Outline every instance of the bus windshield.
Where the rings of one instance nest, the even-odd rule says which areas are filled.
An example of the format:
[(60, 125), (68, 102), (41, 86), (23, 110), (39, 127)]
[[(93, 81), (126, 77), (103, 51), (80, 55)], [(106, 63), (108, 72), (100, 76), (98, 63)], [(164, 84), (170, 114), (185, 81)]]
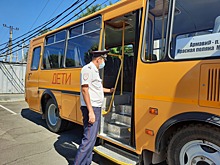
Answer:
[(176, 59), (187, 59), (211, 57), (216, 56), (220, 56), (219, 46), (220, 30), (219, 31), (220, 25), (220, 18), (219, 11), (220, 1), (216, 0), (195, 0), (191, 1), (185, 0), (176, 0), (176, 4), (175, 7), (180, 11), (178, 14), (174, 14), (173, 28), (172, 39), (172, 46), (170, 52), (171, 58)]

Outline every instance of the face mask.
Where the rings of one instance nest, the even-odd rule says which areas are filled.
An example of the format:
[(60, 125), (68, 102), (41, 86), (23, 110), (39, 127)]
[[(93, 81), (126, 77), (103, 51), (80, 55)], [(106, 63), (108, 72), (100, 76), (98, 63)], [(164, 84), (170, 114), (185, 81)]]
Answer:
[(104, 68), (105, 64), (105, 62), (104, 62), (99, 65), (99, 69), (100, 69)]

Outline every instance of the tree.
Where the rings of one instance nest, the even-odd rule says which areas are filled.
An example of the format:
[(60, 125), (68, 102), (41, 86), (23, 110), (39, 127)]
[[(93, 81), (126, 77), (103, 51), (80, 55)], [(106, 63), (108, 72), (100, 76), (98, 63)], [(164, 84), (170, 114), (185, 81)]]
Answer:
[[(81, 13), (78, 17), (77, 15), (77, 19), (79, 19), (86, 16), (98, 11), (106, 7), (108, 5), (105, 4), (102, 8), (102, 4), (95, 4), (97, 5), (93, 5), (87, 8), (85, 12), (82, 11), (82, 9), (81, 9)], [(112, 5), (112, 3), (113, 2), (109, 1), (109, 5)]]
[(52, 30), (47, 28), (46, 29), (42, 29), (39, 33), (39, 35), (41, 35), (46, 33)]
[(79, 19), (86, 16), (91, 14), (102, 9), (103, 8), (99, 5), (101, 4), (95, 4), (97, 5), (93, 5), (87, 8), (86, 11), (87, 12), (83, 12), (83, 10), (79, 16), (77, 16), (77, 19)]

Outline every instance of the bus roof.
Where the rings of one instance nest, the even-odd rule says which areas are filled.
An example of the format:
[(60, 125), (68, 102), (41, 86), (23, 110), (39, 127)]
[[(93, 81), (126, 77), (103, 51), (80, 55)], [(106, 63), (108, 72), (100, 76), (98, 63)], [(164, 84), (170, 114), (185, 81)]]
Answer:
[[(40, 38), (41, 38), (56, 32), (67, 28), (84, 21), (99, 15), (102, 15), (103, 17), (103, 21), (108, 20), (121, 15), (125, 14), (129, 12), (134, 11), (142, 7), (143, 5), (144, 0), (122, 0), (112, 5), (106, 7), (96, 12), (84, 17), (74, 21), (56, 29), (50, 31), (37, 37), (32, 39), (32, 41), (37, 40)], [(122, 8), (123, 6), (123, 10)]]

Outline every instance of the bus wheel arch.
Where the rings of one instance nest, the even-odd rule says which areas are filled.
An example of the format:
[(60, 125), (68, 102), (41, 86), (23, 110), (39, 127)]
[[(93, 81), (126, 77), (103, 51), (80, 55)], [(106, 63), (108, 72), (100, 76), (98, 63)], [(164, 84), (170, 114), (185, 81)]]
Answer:
[(57, 133), (65, 130), (66, 127), (68, 123), (66, 120), (61, 118), (59, 114), (60, 113), (57, 102), (55, 97), (51, 91), (47, 89), (47, 91), (46, 89), (42, 95), (41, 102), (42, 111), (43, 115), (46, 120), (46, 123), (50, 131)]
[(212, 114), (200, 112), (192, 112), (190, 113), (184, 113), (173, 117), (163, 124), (160, 128), (157, 135), (156, 140), (155, 148), (157, 153), (163, 153), (167, 151), (167, 148), (168, 144), (173, 136), (174, 136), (174, 133), (178, 132), (179, 129), (192, 125), (204, 125), (208, 127), (219, 127), (220, 130), (220, 123), (217, 122), (220, 121), (220, 116), (217, 116)]
[(46, 105), (48, 101), (48, 100), (52, 98), (48, 93), (46, 93), (42, 95), (41, 102), (41, 110), (43, 115), (45, 115), (46, 109)]

